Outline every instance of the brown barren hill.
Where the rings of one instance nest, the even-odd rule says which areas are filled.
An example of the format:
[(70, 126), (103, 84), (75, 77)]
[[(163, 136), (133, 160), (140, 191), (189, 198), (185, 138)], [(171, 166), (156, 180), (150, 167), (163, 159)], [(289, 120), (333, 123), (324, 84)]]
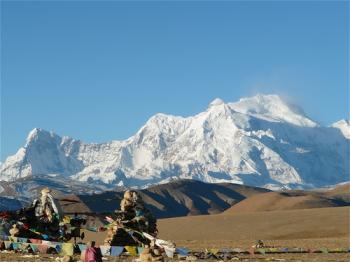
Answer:
[(341, 185), (340, 185), (332, 189), (325, 192), (325, 195), (335, 198), (340, 199), (347, 202), (350, 202), (350, 183), (345, 184)]
[(328, 194), (333, 195), (346, 194), (350, 194), (350, 183), (345, 183), (327, 191)]
[(350, 206), (350, 194), (346, 196), (347, 187), (342, 186), (329, 191), (311, 191), (293, 190), (281, 192), (270, 192), (251, 196), (236, 204), (224, 212), (226, 213), (249, 212), (274, 211), (279, 210), (304, 209), (313, 208), (331, 207)]

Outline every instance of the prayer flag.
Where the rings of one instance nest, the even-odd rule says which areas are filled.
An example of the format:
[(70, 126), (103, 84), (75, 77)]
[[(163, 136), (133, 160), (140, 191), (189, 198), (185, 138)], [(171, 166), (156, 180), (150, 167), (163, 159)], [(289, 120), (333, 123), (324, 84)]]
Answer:
[(280, 248), (280, 250), (278, 251), (285, 253), (286, 253), (290, 250), (287, 248)]
[(19, 236), (17, 240), (19, 240), (17, 241), (23, 243), (27, 243), (28, 239), (26, 238), (21, 238)]
[(70, 224), (71, 218), (68, 216), (64, 216), (63, 219), (63, 223), (66, 224)]
[(137, 256), (137, 248), (134, 246), (125, 246), (126, 251), (132, 256)]
[(99, 247), (101, 251), (102, 256), (106, 256), (110, 255), (111, 247), (109, 246), (99, 246)]
[(38, 245), (38, 249), (40, 253), (45, 254), (47, 253), (48, 247), (47, 245), (39, 244)]
[(322, 248), (320, 249), (322, 253), (328, 253), (328, 249), (326, 248)]
[(6, 249), (10, 249), (12, 245), (12, 242), (10, 241), (4, 241), (5, 247)]
[(219, 249), (209, 249), (209, 252), (215, 255), (219, 252)]
[(8, 236), (3, 234), (1, 236), (0, 234), (0, 239), (6, 241), (8, 240)]
[(60, 243), (61, 244), (57, 244), (53, 246), (56, 250), (58, 252), (56, 253), (60, 253), (62, 249), (62, 244)]
[(19, 250), (20, 248), (20, 244), (22, 243), (17, 242), (13, 242), (12, 245), (13, 250)]
[(42, 244), (50, 246), (48, 245), (51, 245), (51, 241), (43, 240), (42, 239)]
[(78, 246), (81, 252), (85, 250), (86, 250), (86, 245), (84, 244), (78, 244)]
[(40, 244), (42, 243), (42, 240), (38, 239), (29, 239), (31, 243)]
[(137, 247), (138, 254), (141, 254), (143, 252), (144, 248), (142, 247)]
[(44, 240), (48, 240), (49, 238), (49, 236), (45, 234), (40, 235), (42, 236)]
[(87, 230), (94, 232), (98, 232), (98, 228), (96, 227), (88, 227)]
[(343, 251), (343, 249), (341, 248), (336, 248), (329, 250), (329, 252), (338, 253), (344, 252)]
[(188, 250), (185, 248), (176, 248), (176, 252), (181, 255), (183, 256), (187, 256), (188, 254)]
[(174, 247), (169, 247), (165, 246), (164, 249), (167, 256), (167, 257), (172, 258), (174, 257), (175, 249)]
[(29, 245), (29, 243), (20, 243), (20, 248), (22, 251), (26, 251), (28, 249)]
[(17, 237), (9, 236), (9, 241), (15, 242), (19, 242), (17, 240)]
[(124, 248), (125, 247), (119, 246), (111, 246), (111, 256), (118, 256), (123, 252)]
[(33, 252), (33, 253), (37, 253), (38, 251), (38, 244), (29, 244)]
[(60, 251), (61, 255), (62, 255), (65, 256), (63, 255), (73, 256), (74, 251), (73, 244), (74, 243), (62, 243), (61, 252)]
[(262, 248), (258, 248), (257, 251), (261, 254), (265, 254), (266, 252), (266, 250)]

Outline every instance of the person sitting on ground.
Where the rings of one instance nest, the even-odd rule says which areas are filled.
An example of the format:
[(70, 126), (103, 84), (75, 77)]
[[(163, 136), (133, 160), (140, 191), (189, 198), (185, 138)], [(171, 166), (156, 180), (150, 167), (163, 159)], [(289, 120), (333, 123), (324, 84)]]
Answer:
[(87, 245), (86, 250), (84, 250), (81, 254), (81, 261), (84, 262), (102, 262), (102, 256), (101, 251), (100, 249), (95, 247), (95, 241), (90, 241), (92, 242), (88, 242)]

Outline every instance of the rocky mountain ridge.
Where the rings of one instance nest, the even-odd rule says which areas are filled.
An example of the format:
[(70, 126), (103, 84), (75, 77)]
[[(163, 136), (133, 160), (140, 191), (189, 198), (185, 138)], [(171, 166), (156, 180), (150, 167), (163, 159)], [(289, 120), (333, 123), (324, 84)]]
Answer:
[(31, 131), (24, 147), (20, 148), (16, 154), (7, 158), (0, 166), (0, 181), (14, 181), (21, 178), (33, 176), (53, 176), (71, 180), (87, 182), (91, 185), (101, 185), (112, 188), (116, 186), (135, 187), (145, 187), (178, 179), (193, 179), (209, 183), (228, 182), (273, 189), (288, 188), (309, 188), (326, 186), (348, 181), (350, 174), (348, 162), (350, 141), (348, 135), (350, 131), (349, 122), (345, 120), (336, 123), (329, 127), (323, 127), (305, 115), (303, 110), (286, 102), (277, 95), (259, 95), (242, 99), (234, 103), (225, 103), (219, 99), (215, 99), (204, 112), (186, 118), (172, 115), (158, 114), (150, 118), (136, 134), (123, 141), (114, 141), (98, 144), (90, 144), (67, 137), (61, 137), (52, 132), (37, 128)]

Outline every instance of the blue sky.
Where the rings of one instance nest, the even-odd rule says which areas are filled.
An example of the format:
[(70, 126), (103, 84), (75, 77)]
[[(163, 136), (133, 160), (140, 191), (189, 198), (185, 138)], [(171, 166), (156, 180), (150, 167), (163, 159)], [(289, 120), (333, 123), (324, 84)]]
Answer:
[(275, 93), (284, 95), (301, 105), (309, 116), (325, 125), (348, 116), (349, 112), (349, 40), (348, 1), (274, 2), (104, 2), (11, 2), (1, 1), (1, 52), (1, 161), (24, 145), (26, 136), (31, 129), (39, 127), (89, 142), (100, 142), (127, 138), (133, 134), (154, 114), (160, 112), (185, 116), (192, 115), (205, 110), (210, 101), (218, 96), (228, 103), (256, 93)]

